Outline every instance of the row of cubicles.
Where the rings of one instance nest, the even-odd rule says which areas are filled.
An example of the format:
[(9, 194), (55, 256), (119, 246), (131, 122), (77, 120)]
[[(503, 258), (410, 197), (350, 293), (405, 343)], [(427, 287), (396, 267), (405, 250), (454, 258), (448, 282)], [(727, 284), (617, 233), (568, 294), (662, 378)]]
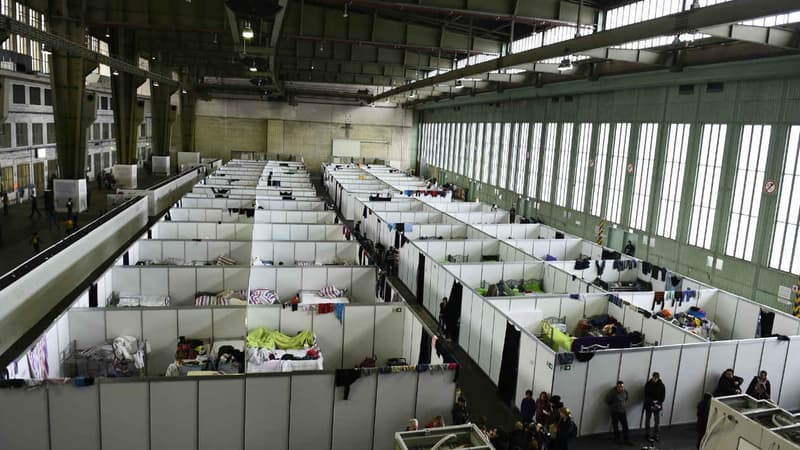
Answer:
[[(704, 392), (713, 392), (724, 369), (731, 368), (748, 382), (760, 370), (768, 371), (774, 400), (785, 409), (800, 409), (800, 387), (790, 376), (800, 368), (800, 319), (684, 276), (613, 251), (543, 224), (510, 223), (510, 214), (482, 204), (459, 202), (426, 202), (396, 194), (389, 201), (358, 197), (353, 208), (368, 238), (388, 246), (399, 246), (399, 277), (431, 315), (438, 316), (440, 299), (461, 292), (458, 343), (495, 383), (502, 397), (517, 404), (527, 389), (560, 395), (573, 414), (582, 435), (608, 432), (612, 427), (603, 398), (619, 378), (625, 381), (630, 396), (628, 420), (633, 429), (642, 426), (643, 387), (652, 372), (659, 372), (668, 390), (660, 423), (679, 424), (696, 421), (696, 406)], [(643, 334), (642, 347), (597, 350), (579, 353), (546, 340), (547, 325), (555, 318), (571, 333), (582, 319), (605, 314), (615, 317), (628, 331)], [(689, 330), (653, 314), (664, 309), (674, 315), (701, 307), (714, 325), (711, 339), (697, 330)], [(506, 280), (537, 282), (534, 293), (513, 296), (490, 296), (485, 287)], [(680, 292), (693, 291), (688, 301), (674, 301), (673, 276), (680, 280)], [(518, 345), (506, 349), (510, 331), (518, 333)], [(654, 303), (657, 293), (668, 298), (663, 305)], [(513, 362), (516, 370), (508, 370), (508, 362)], [(381, 178), (375, 169), (369, 174)], [(773, 322), (769, 331), (766, 320)]]
[[(360, 264), (358, 243), (348, 240), (334, 213), (316, 195), (303, 163), (276, 161), (231, 161), (202, 181), (126, 251), (38, 340), (8, 368), (12, 378), (28, 379), (36, 387), (24, 389), (0, 389), (0, 448), (65, 449), (252, 449), (362, 448), (391, 449), (394, 431), (402, 430), (411, 416), (425, 420), (448, 413), (455, 395), (454, 368), (445, 364), (432, 348), (431, 332), (404, 302), (385, 303), (376, 294), (376, 268)], [(178, 337), (200, 338), (214, 349), (217, 343), (244, 342), (248, 333), (260, 327), (291, 335), (310, 329), (322, 356), (319, 369), (284, 367), (283, 371), (207, 376), (165, 376), (175, 359)], [(64, 358), (78, 349), (95, 349), (121, 336), (131, 336), (146, 344), (146, 364), (142, 376), (64, 383)], [(200, 304), (198, 299), (217, 293), (237, 293), (245, 298), (266, 288), (276, 294), (276, 304)], [(332, 286), (344, 291), (347, 302), (340, 313), (323, 312), (317, 305), (293, 304), (292, 299), (317, 299), (319, 290)], [(382, 366), (392, 358), (404, 358), (411, 366), (389, 371), (376, 368), (352, 369), (372, 357)], [(277, 181), (282, 192), (292, 191), (291, 198), (272, 195)], [(337, 379), (350, 378), (349, 394)]]

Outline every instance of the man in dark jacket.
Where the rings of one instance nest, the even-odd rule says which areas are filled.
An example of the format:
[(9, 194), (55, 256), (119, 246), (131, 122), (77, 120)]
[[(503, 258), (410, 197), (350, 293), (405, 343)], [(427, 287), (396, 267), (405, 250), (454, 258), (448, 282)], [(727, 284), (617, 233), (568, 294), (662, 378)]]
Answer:
[(521, 402), (520, 407), (520, 414), (521, 420), (523, 424), (530, 424), (533, 420), (536, 410), (536, 405), (535, 401), (532, 397), (533, 393), (532, 390), (526, 390), (525, 395)]
[(743, 382), (742, 378), (734, 375), (734, 370), (729, 368), (724, 371), (720, 379), (717, 387), (713, 394), (715, 397), (726, 396), (741, 394), (741, 386)]
[(630, 440), (626, 409), (629, 396), (622, 380), (616, 382), (616, 386), (606, 395), (605, 401), (609, 408), (611, 418), (615, 441), (620, 444), (620, 428), (621, 428), (623, 441), (627, 445), (632, 446), (633, 444)]
[[(653, 372), (651, 379), (645, 384), (644, 393), (644, 403), (645, 419), (646, 437), (648, 441), (652, 438), (655, 442), (659, 440), (659, 432), (660, 416), (665, 398), (665, 387), (658, 372)], [(650, 429), (651, 417), (653, 418), (653, 434), (651, 435)]]
[(465, 424), (469, 422), (469, 413), (466, 406), (466, 401), (464, 397), (459, 396), (456, 403), (451, 411), (454, 425), (461, 425)]

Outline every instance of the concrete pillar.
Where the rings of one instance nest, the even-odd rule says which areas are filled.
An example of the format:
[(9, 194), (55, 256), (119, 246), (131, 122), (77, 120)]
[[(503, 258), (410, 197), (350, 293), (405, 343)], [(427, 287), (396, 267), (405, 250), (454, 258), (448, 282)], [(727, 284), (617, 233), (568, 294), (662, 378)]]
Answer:
[[(143, 77), (123, 72), (111, 77), (112, 96), (111, 103), (114, 116), (114, 131), (117, 150), (117, 163), (123, 165), (133, 165), (137, 163), (138, 155), (137, 149), (139, 125), (144, 118), (144, 102), (138, 100), (137, 89), (145, 81)], [(138, 55), (135, 39), (135, 31), (126, 29), (116, 29), (112, 31), (109, 46), (111, 56), (128, 62), (134, 65), (138, 65)]]
[[(180, 96), (180, 111), (181, 133), (181, 151), (186, 152), (195, 152), (195, 133), (196, 113), (195, 109), (197, 100), (197, 96), (193, 90)], [(182, 76), (182, 83), (185, 85), (191, 85), (188, 78)]]
[[(95, 114), (96, 100), (93, 95), (84, 95), (85, 77), (96, 65), (79, 57), (67, 54), (64, 50), (53, 49), (51, 61), (51, 84), (58, 159), (61, 179), (84, 179), (87, 150), (87, 120)], [(84, 29), (80, 22), (71, 18), (67, 0), (51, 1), (51, 8), (47, 16), (50, 32), (82, 45), (84, 38)]]
[[(171, 143), (172, 131), (172, 126), (175, 120), (176, 112), (176, 108), (171, 105), (170, 100), (171, 96), (177, 88), (177, 86), (160, 84), (159, 86), (154, 86), (151, 81), (150, 87), (151, 93), (152, 141), (153, 154), (157, 156), (169, 156)], [(165, 67), (157, 61), (151, 61), (151, 69), (161, 73), (168, 73)]]

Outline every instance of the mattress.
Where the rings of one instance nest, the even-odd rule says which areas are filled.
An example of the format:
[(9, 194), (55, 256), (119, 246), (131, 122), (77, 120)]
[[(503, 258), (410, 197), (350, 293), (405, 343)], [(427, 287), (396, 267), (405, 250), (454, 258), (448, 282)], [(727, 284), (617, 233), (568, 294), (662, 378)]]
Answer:
[(319, 304), (340, 303), (350, 303), (348, 297), (336, 297), (332, 298), (324, 297), (319, 295), (319, 291), (303, 290), (305, 291), (300, 291), (300, 295), (301, 305), (304, 306)]
[[(246, 373), (280, 372), (323, 370), (323, 356), (320, 351), (318, 359), (301, 360), (299, 359), (289, 360), (282, 360), (283, 355), (290, 354), (297, 358), (303, 358), (306, 354), (307, 350), (273, 350), (249, 348), (247, 352)], [(275, 359), (269, 359), (270, 352), (274, 355)]]
[(164, 307), (170, 305), (170, 301), (168, 296), (150, 295), (126, 295), (124, 296), (120, 296), (117, 306), (122, 307)]

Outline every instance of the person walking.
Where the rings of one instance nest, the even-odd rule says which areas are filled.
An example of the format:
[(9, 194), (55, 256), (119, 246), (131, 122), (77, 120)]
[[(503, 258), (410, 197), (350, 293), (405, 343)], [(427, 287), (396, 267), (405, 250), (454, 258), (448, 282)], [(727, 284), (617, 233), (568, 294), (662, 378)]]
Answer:
[(38, 233), (39, 232), (34, 231), (33, 233), (30, 241), (34, 251), (34, 254), (38, 254), (40, 250), (40, 239)]
[(438, 320), (438, 324), (437, 333), (445, 333), (445, 321), (447, 302), (447, 297), (443, 297), (441, 301), (439, 307)]
[(763, 370), (759, 372), (758, 376), (753, 377), (746, 391), (747, 394), (756, 399), (768, 400), (771, 396), (771, 387), (770, 382), (767, 378), (767, 372)]
[(609, 408), (612, 421), (615, 442), (631, 446), (633, 445), (629, 437), (629, 431), (627, 419), (627, 414), (626, 410), (629, 397), (628, 392), (624, 386), (624, 382), (619, 379), (616, 384), (606, 396), (605, 401)]
[(41, 213), (38, 208), (38, 197), (32, 190), (31, 192), (31, 200), (30, 198), (31, 206), (31, 214), (30, 212), (29, 218), (33, 218), (33, 215), (36, 214), (40, 217), (42, 216)]
[[(651, 440), (659, 441), (659, 432), (660, 416), (665, 398), (665, 387), (658, 372), (653, 372), (650, 380), (645, 384), (644, 393), (644, 404), (646, 439)], [(653, 420), (653, 432), (651, 435), (651, 417)]]
[(536, 412), (536, 403), (532, 396), (533, 396), (533, 390), (526, 390), (525, 395), (521, 402), (520, 407), (520, 417), (523, 424), (530, 424), (533, 420), (534, 416)]

